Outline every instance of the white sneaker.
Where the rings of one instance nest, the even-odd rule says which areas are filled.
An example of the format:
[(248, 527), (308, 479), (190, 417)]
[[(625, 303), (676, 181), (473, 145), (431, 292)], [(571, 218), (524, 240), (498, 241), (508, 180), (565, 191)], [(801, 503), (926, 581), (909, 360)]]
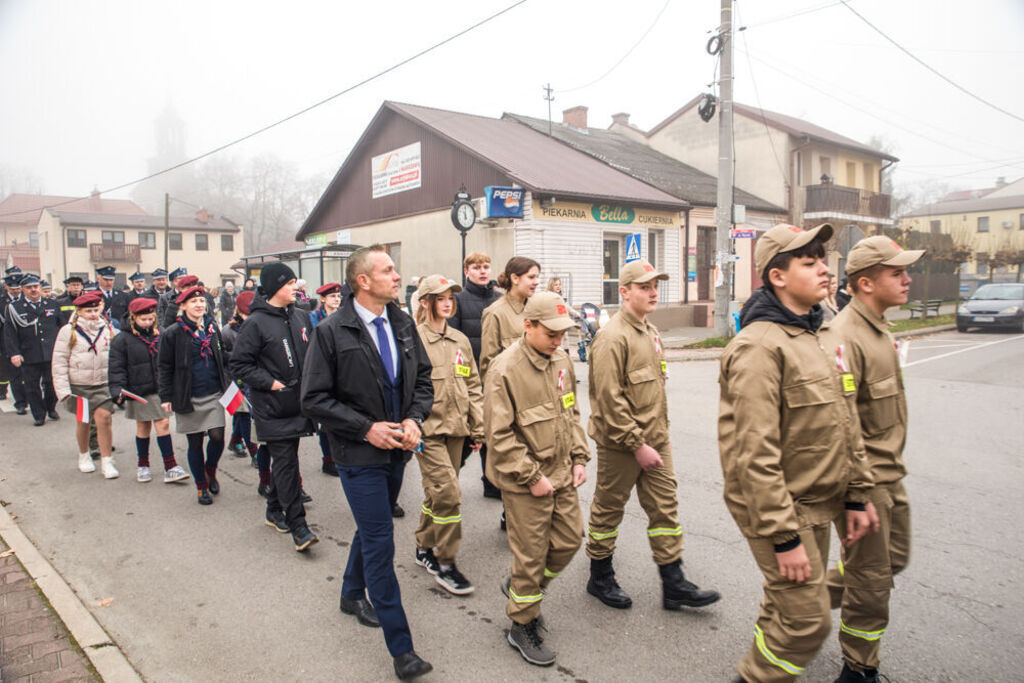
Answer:
[(145, 466), (139, 466), (137, 476), (137, 481), (141, 483), (149, 482), (152, 480), (151, 471), (149, 467)]
[(96, 468), (91, 456), (88, 452), (79, 454), (78, 469), (83, 473), (90, 473), (94, 472)]
[(166, 484), (187, 480), (191, 477), (180, 465), (176, 465), (165, 472), (163, 481)]
[(109, 457), (101, 457), (101, 468), (103, 475), (106, 479), (114, 479), (118, 477), (119, 473), (114, 464), (112, 455)]

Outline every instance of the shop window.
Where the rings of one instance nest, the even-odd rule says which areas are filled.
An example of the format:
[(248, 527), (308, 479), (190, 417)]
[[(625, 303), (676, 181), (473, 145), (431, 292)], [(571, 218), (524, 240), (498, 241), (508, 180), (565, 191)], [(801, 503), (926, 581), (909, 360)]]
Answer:
[(156, 232), (140, 232), (138, 235), (138, 242), (141, 249), (156, 249)]
[(77, 229), (69, 229), (67, 232), (67, 247), (74, 247), (83, 248), (87, 246), (87, 234), (85, 230)]
[(168, 246), (169, 250), (182, 250), (182, 233), (168, 233)]
[(619, 305), (618, 281), (620, 268), (620, 256), (623, 238), (603, 239), (603, 288), (602, 305)]
[(226, 234), (221, 236), (221, 251), (234, 251), (233, 240), (234, 235)]
[(208, 241), (208, 234), (201, 234), (197, 233), (195, 236), (195, 249), (198, 251), (208, 251), (209, 246)]

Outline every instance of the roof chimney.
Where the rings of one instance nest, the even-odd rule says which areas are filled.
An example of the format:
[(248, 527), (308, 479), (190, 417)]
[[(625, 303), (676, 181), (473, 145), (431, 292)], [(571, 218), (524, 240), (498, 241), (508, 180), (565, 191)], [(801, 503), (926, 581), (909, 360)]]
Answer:
[(208, 223), (210, 219), (210, 215), (206, 208), (201, 208), (195, 213), (196, 220), (204, 224)]
[(629, 127), (629, 121), (630, 113), (621, 112), (612, 115), (612, 121), (613, 125), (617, 124)]
[(587, 117), (588, 107), (584, 106), (577, 106), (563, 110), (563, 123), (578, 129), (587, 129)]
[(997, 188), (1001, 188), (1007, 185), (1006, 181), (1005, 176), (1003, 176), (996, 179), (996, 186)]

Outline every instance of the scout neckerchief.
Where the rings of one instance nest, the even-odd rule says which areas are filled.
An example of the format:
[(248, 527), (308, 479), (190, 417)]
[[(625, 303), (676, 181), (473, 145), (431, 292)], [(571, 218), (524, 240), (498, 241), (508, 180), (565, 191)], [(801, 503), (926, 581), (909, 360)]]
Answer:
[(208, 366), (209, 360), (213, 354), (211, 343), (214, 337), (214, 326), (211, 319), (204, 333), (200, 333), (198, 326), (190, 321), (179, 316), (176, 321), (195, 339), (199, 341), (200, 345), (200, 355)]
[(153, 330), (153, 335), (143, 335), (144, 329), (136, 327), (137, 332), (136, 336), (146, 345), (150, 355), (155, 356), (157, 355), (160, 336), (159, 330)]
[(85, 330), (81, 326), (76, 323), (74, 330), (85, 340), (88, 345), (88, 351), (92, 351), (94, 355), (98, 355), (97, 345), (101, 337), (107, 326), (107, 322), (104, 321), (103, 325), (98, 330), (95, 337), (91, 338)]

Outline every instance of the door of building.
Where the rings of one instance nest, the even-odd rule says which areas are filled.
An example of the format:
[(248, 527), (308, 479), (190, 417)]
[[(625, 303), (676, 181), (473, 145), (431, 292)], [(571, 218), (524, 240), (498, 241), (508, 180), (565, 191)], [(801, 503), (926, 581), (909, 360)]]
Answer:
[(714, 262), (715, 228), (711, 226), (698, 226), (697, 245), (697, 272), (698, 300), (707, 301), (711, 299), (711, 286), (714, 273)]

